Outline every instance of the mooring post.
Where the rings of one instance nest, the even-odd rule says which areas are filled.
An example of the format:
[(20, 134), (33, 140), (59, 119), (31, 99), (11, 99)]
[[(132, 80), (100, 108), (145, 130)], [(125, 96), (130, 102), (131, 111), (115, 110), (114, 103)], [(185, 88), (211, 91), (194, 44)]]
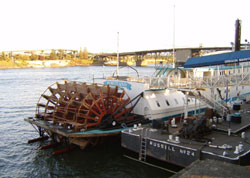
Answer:
[(39, 136), (42, 137), (44, 136), (44, 132), (42, 128), (40, 127), (38, 127), (39, 132)]

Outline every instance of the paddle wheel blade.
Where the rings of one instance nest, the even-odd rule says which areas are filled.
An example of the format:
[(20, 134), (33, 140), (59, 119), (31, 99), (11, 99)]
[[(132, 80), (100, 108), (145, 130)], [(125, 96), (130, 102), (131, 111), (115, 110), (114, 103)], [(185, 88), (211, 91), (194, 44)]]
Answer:
[(77, 131), (85, 130), (89, 128), (98, 127), (101, 125), (105, 127), (114, 127), (120, 124), (119, 122), (126, 122), (127, 117), (130, 121), (133, 116), (129, 115), (132, 107), (129, 103), (130, 99), (124, 90), (117, 86), (101, 85), (93, 83), (89, 84), (79, 82), (66, 81), (62, 82), (58, 82), (48, 87), (46, 91), (42, 94), (37, 105), (37, 109), (36, 116), (46, 121), (50, 121), (57, 125), (60, 125), (65, 128)]

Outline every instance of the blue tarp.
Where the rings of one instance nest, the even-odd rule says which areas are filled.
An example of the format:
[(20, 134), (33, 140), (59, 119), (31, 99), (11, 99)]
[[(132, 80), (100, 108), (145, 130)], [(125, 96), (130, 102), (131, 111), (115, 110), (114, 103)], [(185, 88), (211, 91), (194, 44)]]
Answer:
[(250, 61), (250, 50), (241, 50), (243, 51), (238, 51), (226, 53), (213, 55), (198, 57), (193, 57), (188, 59), (184, 65), (185, 68), (191, 68), (207, 66), (223, 65), (224, 64), (237, 63)]

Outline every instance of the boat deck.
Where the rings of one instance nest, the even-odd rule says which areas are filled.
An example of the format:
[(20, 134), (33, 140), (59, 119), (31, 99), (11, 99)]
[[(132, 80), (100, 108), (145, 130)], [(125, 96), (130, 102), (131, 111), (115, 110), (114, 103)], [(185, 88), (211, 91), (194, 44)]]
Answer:
[[(250, 127), (250, 104), (243, 104), (242, 106), (241, 104), (241, 109), (238, 111), (236, 111), (232, 110), (231, 112), (232, 114), (239, 113), (241, 114), (242, 120), (241, 118), (241, 123), (234, 124), (230, 124), (231, 132), (236, 134), (237, 133), (238, 133), (246, 128)], [(222, 124), (218, 124), (217, 127), (217, 129), (223, 131), (227, 132), (228, 131), (229, 123), (230, 122), (223, 122)]]
[(63, 128), (62, 126), (54, 124), (51, 122), (45, 121), (40, 119), (32, 118), (33, 117), (29, 118), (23, 119), (28, 122), (30, 122), (29, 123), (53, 132), (66, 137), (78, 137), (84, 138), (95, 137), (108, 136), (121, 134), (119, 133), (125, 128), (107, 130), (95, 129), (91, 129), (86, 131), (76, 132), (74, 130)]

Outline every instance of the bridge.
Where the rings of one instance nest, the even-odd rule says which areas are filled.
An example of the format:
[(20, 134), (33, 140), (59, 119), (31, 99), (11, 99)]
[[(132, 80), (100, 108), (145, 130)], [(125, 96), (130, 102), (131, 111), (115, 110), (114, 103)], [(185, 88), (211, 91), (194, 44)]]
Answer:
[[(172, 58), (172, 62), (173, 60), (173, 48), (168, 48), (170, 49), (165, 49), (147, 50), (139, 51), (127, 52), (123, 52), (119, 53), (120, 59), (120, 63), (122, 60), (122, 62), (126, 61), (131, 58), (136, 62), (136, 66), (141, 66), (143, 60), (150, 57), (156, 60), (160, 58), (169, 57), (167, 58)], [(175, 51), (176, 63), (178, 66), (182, 66), (189, 57), (193, 57), (198, 56), (211, 52), (221, 51), (228, 50), (232, 50), (232, 47), (199, 47), (197, 48), (175, 48), (174, 51)], [(93, 59), (100, 61), (117, 60), (117, 53), (102, 53), (93, 55)]]

